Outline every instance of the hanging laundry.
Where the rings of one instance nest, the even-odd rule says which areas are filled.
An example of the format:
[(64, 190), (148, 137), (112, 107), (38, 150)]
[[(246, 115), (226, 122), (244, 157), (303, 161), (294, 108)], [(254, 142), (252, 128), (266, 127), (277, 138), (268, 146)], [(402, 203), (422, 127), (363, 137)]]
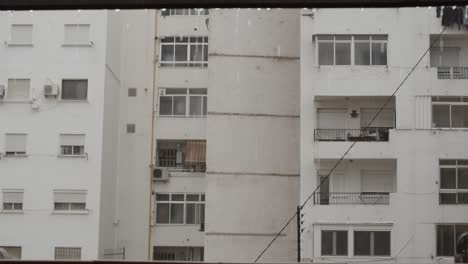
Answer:
[(467, 29), (468, 31), (468, 7), (465, 7), (464, 10), (464, 16), (463, 23), (465, 27), (465, 29)]

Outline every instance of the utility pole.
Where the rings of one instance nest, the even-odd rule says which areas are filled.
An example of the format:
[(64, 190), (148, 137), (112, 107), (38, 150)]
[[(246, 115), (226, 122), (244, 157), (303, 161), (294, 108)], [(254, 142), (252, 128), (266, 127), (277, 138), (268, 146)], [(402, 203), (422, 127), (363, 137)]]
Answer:
[(297, 206), (297, 211), (296, 215), (297, 221), (297, 262), (300, 263), (301, 261), (301, 207), (299, 206)]

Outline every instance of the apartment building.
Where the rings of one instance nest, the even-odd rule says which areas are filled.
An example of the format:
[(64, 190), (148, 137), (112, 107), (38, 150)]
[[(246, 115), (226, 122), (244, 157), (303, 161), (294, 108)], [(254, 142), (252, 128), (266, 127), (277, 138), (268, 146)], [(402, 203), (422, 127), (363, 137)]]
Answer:
[[(456, 25), (447, 28), (439, 39), (439, 34), (443, 29), (435, 8), (401, 8), (397, 9), (322, 9), (302, 11), (301, 28), (301, 202), (305, 201), (320, 184), (318, 191), (303, 209), (302, 258), (319, 262), (336, 261), (382, 261), (405, 263), (453, 262), (455, 239), (468, 229), (468, 217), (466, 209), (468, 143), (467, 68), (468, 30)], [(431, 49), (393, 98), (389, 98), (431, 45)], [(339, 161), (330, 178), (326, 177)], [(346, 150), (356, 141), (358, 141), (347, 154)], [(338, 17), (343, 23), (336, 23)]]
[[(137, 63), (143, 70), (129, 73), (122, 70), (132, 65), (126, 45), (134, 39), (125, 41), (130, 35), (145, 36), (149, 34), (131, 27), (150, 15), (141, 10), (122, 14), (116, 11), (78, 11), (0, 12), (0, 37), (2, 41), (0, 56), (3, 62), (0, 71), (0, 173), (1, 177), (0, 246), (13, 257), (23, 259), (73, 259), (90, 260), (102, 258), (107, 250), (114, 252), (118, 222), (116, 196), (117, 175), (119, 171), (118, 161), (125, 158), (127, 152), (118, 153), (117, 142), (131, 141), (132, 133), (125, 124), (138, 124), (137, 130), (146, 125), (142, 121), (139, 125), (126, 108), (121, 111), (120, 106), (126, 106), (128, 100), (137, 100), (126, 95), (127, 87), (135, 87), (142, 102), (147, 96), (152, 101), (151, 79), (152, 75), (152, 62), (149, 58), (147, 86), (143, 85), (144, 65)], [(132, 82), (132, 77), (138, 74), (141, 83)], [(133, 58), (138, 58), (138, 49), (131, 50)], [(152, 53), (142, 49), (144, 56)], [(148, 135), (145, 142), (152, 142)]]

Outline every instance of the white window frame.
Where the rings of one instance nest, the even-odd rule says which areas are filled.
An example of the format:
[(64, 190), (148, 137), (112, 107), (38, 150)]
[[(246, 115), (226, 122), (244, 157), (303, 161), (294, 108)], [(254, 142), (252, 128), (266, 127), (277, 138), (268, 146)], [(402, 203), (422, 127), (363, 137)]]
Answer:
[[(194, 204), (199, 205), (197, 204), (205, 205), (205, 201), (206, 201), (204, 193), (169, 193), (159, 192), (155, 195), (169, 195), (169, 200), (163, 200), (159, 201), (155, 197), (155, 224), (158, 225), (199, 225), (205, 221), (205, 219), (201, 219), (200, 213), (196, 208), (195, 215), (195, 223), (187, 224), (187, 217), (186, 212), (187, 208), (187, 204)], [(183, 204), (183, 223), (171, 223), (171, 204)], [(157, 223), (157, 208), (158, 204), (168, 204), (169, 206), (168, 223)], [(172, 201), (172, 195), (184, 195), (184, 201)], [(199, 201), (187, 201), (187, 195), (199, 195)], [(206, 214), (205, 217), (206, 219)]]
[[(200, 9), (194, 8), (185, 8), (183, 9), (162, 9), (161, 12), (161, 16), (165, 17), (166, 16), (207, 16), (209, 13), (209, 9), (205, 9), (201, 8)], [(183, 14), (178, 14), (178, 11), (182, 11)], [(196, 12), (191, 12), (194, 11)]]
[[(460, 102), (455, 102), (445, 101), (447, 102), (441, 101), (434, 101), (434, 97), (431, 102), (432, 103), (431, 112), (431, 116), (432, 128), (435, 129), (468, 129), (468, 125), (467, 127), (453, 127), (452, 124), (452, 106), (468, 106), (468, 97), (461, 96), (460, 98)], [(436, 127), (434, 123), (434, 117), (433, 106), (435, 105), (448, 105), (449, 107), (449, 127)]]
[[(60, 101), (67, 102), (87, 102), (89, 97), (89, 79), (83, 78), (65, 78), (67, 79), (62, 79), (60, 84)], [(86, 81), (87, 86), (86, 87), (86, 98), (82, 99), (82, 98), (77, 99), (67, 98), (63, 98), (63, 85), (64, 81)]]
[[(454, 193), (456, 198), (456, 203), (452, 204), (443, 203), (445, 204), (440, 203), (440, 198), (439, 200), (439, 204), (442, 205), (468, 205), (463, 203), (458, 203), (458, 194), (461, 193), (467, 193), (468, 195), (468, 188), (466, 189), (459, 189), (458, 186), (458, 168), (464, 168), (468, 169), (468, 165), (459, 165), (458, 162), (464, 159), (455, 159), (456, 163), (455, 165), (442, 165), (441, 166), (440, 161), (446, 160), (444, 159), (440, 160), (439, 161), (439, 182), (441, 183), (442, 181), (442, 175), (440, 171), (440, 169), (444, 168), (455, 169), (455, 189), (442, 189), (440, 183), (439, 186), (439, 195), (442, 193)], [(468, 161), (468, 160), (464, 160), (464, 161)]]
[[(54, 190), (53, 193), (54, 197), (53, 198), (53, 213), (87, 213), (89, 212), (87, 200), (87, 190)], [(82, 201), (59, 201), (56, 197), (57, 194), (69, 194), (74, 195), (78, 194), (84, 196), (84, 202)], [(56, 203), (67, 204), (67, 208), (65, 209), (56, 209)], [(73, 204), (84, 204), (84, 209), (75, 209), (73, 208)]]
[[(350, 248), (349, 243), (349, 231), (350, 230), (337, 228), (335, 229), (331, 228), (333, 229), (321, 229), (320, 232), (320, 255), (324, 257), (348, 257)], [(346, 234), (347, 242), (346, 240), (347, 249), (346, 247), (347, 251), (346, 254), (342, 255), (337, 255), (336, 250), (337, 252), (337, 232), (345, 232)], [(332, 254), (328, 255), (324, 255), (322, 251), (323, 241), (323, 232), (333, 232), (332, 235), (332, 244), (333, 242), (332, 250)]]
[[(58, 156), (61, 157), (85, 157), (87, 156), (86, 147), (85, 149), (86, 143), (86, 134), (66, 134), (63, 133), (59, 135), (59, 152)], [(63, 136), (83, 136), (83, 145), (69, 145), (63, 144), (62, 139)], [(70, 148), (72, 148), (72, 154), (63, 154), (62, 150), (66, 147)], [(75, 147), (82, 148), (83, 150), (83, 154), (73, 154)]]
[[(22, 212), (24, 209), (24, 189), (2, 189), (2, 211), (5, 212)], [(21, 202), (9, 202), (5, 201), (5, 194), (7, 193), (11, 193), (20, 194), (21, 198)], [(12, 206), (12, 208), (11, 209), (7, 209), (5, 208), (5, 204), (11, 204)]]
[[(8, 78), (7, 82), (8, 82), (5, 99), (10, 102), (30, 102), (31, 100), (31, 79), (29, 78)], [(13, 99), (9, 97), (10, 90), (12, 89), (10, 85), (10, 81), (15, 81), (17, 80), (27, 80), (29, 83), (28, 91), (28, 95), (27, 98), (17, 99)]]
[[(209, 44), (209, 40), (207, 36), (168, 36), (166, 37), (162, 37), (162, 40), (160, 41), (158, 65), (159, 67), (168, 68), (206, 68), (208, 65), (208, 55), (206, 61), (203, 60), (204, 56), (205, 48)], [(191, 53), (191, 46), (195, 46), (198, 45), (202, 45), (202, 61), (190, 61)], [(186, 61), (176, 61), (175, 58), (176, 50), (176, 46), (186, 46), (187, 50), (187, 57)], [(163, 61), (162, 52), (162, 46), (173, 46), (173, 55), (174, 61)], [(187, 42), (177, 42), (176, 39), (180, 39), (182, 38), (187, 38)], [(163, 42), (167, 38), (173, 38), (173, 42)], [(202, 42), (198, 42), (198, 38), (202, 38)], [(191, 38), (195, 38), (195, 42), (192, 42)], [(189, 64), (201, 64), (199, 65), (191, 65)], [(162, 65), (164, 64), (173, 64), (171, 65)]]
[[(333, 35), (327, 34), (320, 34), (312, 36), (315, 43), (315, 49), (316, 67), (347, 67), (351, 66), (364, 67), (388, 67), (388, 57), (389, 59), (388, 52), (389, 54), (388, 45), (388, 34), (361, 34), (364, 35), (370, 35), (370, 41), (364, 40), (356, 40), (355, 37), (357, 35), (341, 34), (337, 34)], [(369, 43), (370, 47), (370, 65), (355, 65), (355, 42), (360, 43)], [(372, 65), (372, 43), (387, 43), (387, 50), (386, 54), (387, 58), (387, 65)], [(333, 43), (333, 52), (334, 56), (333, 61), (333, 65), (319, 65), (319, 43)], [(351, 56), (349, 65), (336, 65), (336, 43), (350, 43), (351, 47), (350, 48), (350, 56)], [(334, 37), (332, 40), (318, 40), (319, 36), (323, 36), (325, 35)], [(336, 40), (336, 36), (350, 36), (352, 40)], [(372, 36), (387, 36), (387, 40), (373, 40)]]
[[(54, 260), (81, 260), (82, 256), (82, 248), (80, 247), (55, 247), (54, 250)], [(76, 250), (79, 249), (79, 258), (57, 258), (58, 253), (57, 250)]]
[[(84, 23), (82, 24), (77, 23), (75, 24), (64, 24), (64, 31), (63, 42), (62, 46), (65, 47), (91, 47), (93, 43), (91, 40), (91, 25), (89, 24)], [(67, 27), (88, 27), (89, 31), (88, 32), (88, 40), (84, 42), (71, 43), (67, 42), (66, 37), (65, 39)]]
[[(190, 94), (190, 90), (203, 89), (208, 90), (205, 88), (159, 88), (160, 91), (164, 89), (165, 93), (164, 95), (159, 94), (158, 99), (158, 116), (160, 117), (177, 118), (206, 118), (208, 113), (204, 114), (203, 111), (204, 107), (204, 103), (207, 102), (208, 97), (207, 96), (207, 92), (204, 94)], [(201, 108), (201, 115), (190, 115), (190, 101), (191, 97), (202, 97)], [(186, 98), (185, 103), (185, 115), (174, 115), (174, 97), (184, 97)], [(170, 115), (162, 115), (161, 112), (161, 97), (173, 97), (171, 98), (172, 104), (172, 114)], [(184, 94), (167, 94), (167, 90), (171, 90), (172, 89), (186, 89), (186, 93)]]
[[(10, 26), (10, 30), (9, 41), (7, 42), (7, 46), (10, 46), (15, 47), (13, 46), (22, 47), (33, 47), (34, 37), (34, 25), (32, 24), (24, 24), (19, 23), (15, 24), (11, 24)], [(31, 42), (29, 43), (24, 43), (14, 42), (12, 38), (13, 32), (13, 27), (15, 27), (16, 26), (29, 26), (32, 28), (31, 33)]]
[[(391, 230), (379, 230), (369, 229), (371, 230), (363, 229), (356, 229), (352, 230), (353, 237), (352, 235), (353, 243), (353, 250), (352, 255), (356, 257), (389, 257), (391, 256), (392, 244), (392, 234)], [(354, 242), (355, 238), (355, 232), (369, 232), (370, 234), (370, 255), (355, 255), (355, 250), (356, 246)], [(375, 242), (375, 232), (388, 232), (390, 235), (390, 242), (389, 255), (375, 255), (374, 251), (375, 247), (374, 248)]]
[[(5, 157), (26, 157), (28, 156), (27, 151), (27, 142), (28, 134), (24, 133), (6, 133), (5, 136), (5, 154), (4, 152)], [(7, 139), (9, 135), (20, 135), (25, 137), (25, 141), (24, 144), (25, 146), (24, 151), (9, 151), (6, 149), (7, 141), (8, 141)]]

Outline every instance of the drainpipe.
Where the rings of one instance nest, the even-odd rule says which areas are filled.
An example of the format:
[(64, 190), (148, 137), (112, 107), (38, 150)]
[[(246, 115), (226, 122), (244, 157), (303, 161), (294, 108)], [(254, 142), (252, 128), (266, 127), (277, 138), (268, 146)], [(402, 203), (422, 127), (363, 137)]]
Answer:
[(153, 92), (152, 105), (151, 110), (152, 108), (151, 119), (152, 117), (151, 124), (151, 141), (150, 158), (151, 156), (150, 163), (150, 178), (149, 176), (150, 181), (149, 186), (150, 186), (149, 193), (149, 206), (148, 211), (149, 209), (148, 226), (148, 244), (147, 259), (151, 261), (151, 251), (152, 229), (153, 225), (152, 224), (152, 210), (153, 198), (154, 182), (152, 177), (154, 165), (154, 152), (155, 152), (154, 148), (155, 142), (154, 138), (155, 130), (154, 132), (155, 120), (155, 105), (157, 93), (156, 80), (157, 58), (158, 58), (157, 53), (157, 36), (156, 38), (157, 32), (157, 10), (155, 10), (154, 30), (153, 41), (154, 48), (153, 59), (153, 71), (152, 86)]

